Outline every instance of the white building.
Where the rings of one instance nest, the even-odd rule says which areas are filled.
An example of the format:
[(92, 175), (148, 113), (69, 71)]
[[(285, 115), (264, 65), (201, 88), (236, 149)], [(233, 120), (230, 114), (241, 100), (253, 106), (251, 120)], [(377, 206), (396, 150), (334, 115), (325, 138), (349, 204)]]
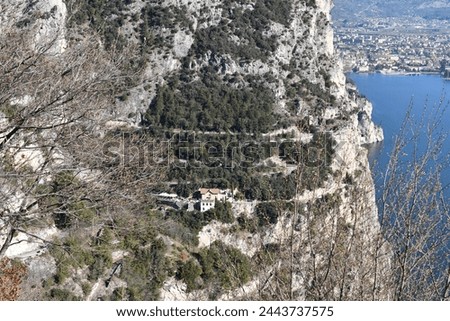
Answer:
[(201, 196), (200, 205), (200, 211), (203, 212), (207, 211), (214, 207), (216, 201), (224, 201), (228, 199), (231, 195), (229, 191), (227, 190), (221, 190), (217, 188), (207, 189), (209, 188), (201, 188), (199, 191)]

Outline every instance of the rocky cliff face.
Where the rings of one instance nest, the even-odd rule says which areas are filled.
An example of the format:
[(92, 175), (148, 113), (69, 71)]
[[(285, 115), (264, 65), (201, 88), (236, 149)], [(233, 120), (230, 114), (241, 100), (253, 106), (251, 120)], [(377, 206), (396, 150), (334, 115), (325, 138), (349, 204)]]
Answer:
[[(247, 182), (238, 188), (247, 197), (255, 197), (252, 201), (234, 201), (232, 211), (233, 219), (223, 222), (212, 220), (197, 230), (198, 245), (185, 245), (173, 235), (161, 233), (161, 238), (169, 249), (167, 256), (182, 266), (176, 273), (170, 273), (160, 285), (162, 299), (305, 299), (366, 299), (365, 290), (376, 276), (370, 264), (374, 250), (369, 243), (371, 233), (378, 230), (374, 191), (366, 151), (363, 146), (383, 139), (381, 129), (372, 123), (370, 103), (351, 93), (355, 89), (346, 83), (341, 64), (333, 49), (333, 33), (330, 20), (332, 1), (326, 0), (243, 0), (239, 1), (215, 0), (165, 0), (160, 2), (137, 0), (116, 6), (116, 11), (99, 7), (100, 16), (91, 17), (85, 1), (71, 13), (85, 29), (100, 18), (115, 27), (108, 31), (127, 46), (136, 45), (140, 48), (144, 71), (135, 85), (112, 105), (106, 118), (113, 129), (126, 124), (155, 131), (161, 128), (171, 132), (256, 133), (271, 143), (288, 141), (291, 145), (306, 149), (306, 159), (290, 163), (277, 154), (262, 160), (260, 164), (274, 162), (277, 166), (257, 166), (248, 179), (268, 179), (270, 193), (279, 188), (274, 182), (292, 181), (293, 187), (283, 197), (256, 195)], [(26, 19), (38, 19), (42, 25), (34, 40), (37, 47), (42, 38), (55, 37), (54, 54), (63, 53), (68, 44), (66, 40), (67, 10), (64, 1), (44, 0), (25, 4), (19, 1), (9, 0), (2, 4), (2, 28), (10, 27), (12, 20), (17, 24), (26, 24)], [(236, 277), (240, 282), (219, 280), (213, 274), (222, 275), (223, 271), (207, 272), (204, 256), (215, 257), (211, 245), (219, 240), (231, 255), (236, 248), (247, 257), (261, 263), (252, 275), (242, 266), (243, 272)], [(87, 298), (92, 299), (111, 294), (114, 288), (126, 288), (131, 281), (119, 276), (109, 291), (96, 279)], [(34, 257), (44, 242), (35, 247), (11, 246), (7, 254), (11, 257)], [(265, 222), (259, 212), (263, 205), (275, 201), (274, 214)], [(308, 164), (309, 151), (324, 148), (323, 161)], [(127, 249), (114, 256), (112, 260), (119, 267), (131, 252)], [(65, 285), (81, 296), (82, 292), (75, 278)], [(38, 237), (43, 240), (50, 234), (64, 236), (54, 228)], [(101, 42), (106, 49), (111, 43), (106, 33)], [(219, 290), (209, 283), (211, 279), (226, 290)], [(222, 179), (231, 181), (229, 172), (222, 172)], [(318, 295), (316, 286), (320, 283), (325, 292)], [(249, 222), (259, 222), (257, 228), (249, 228)], [(84, 280), (84, 273), (78, 268), (77, 277)], [(35, 264), (30, 264), (31, 272), (39, 270)], [(173, 258), (178, 255), (188, 256), (178, 261)], [(196, 271), (192, 280), (188, 280), (191, 271)], [(317, 142), (318, 137), (327, 137), (324, 142)]]
[(34, 39), (30, 39), (30, 43), (35, 45), (38, 51), (39, 45), (52, 39), (54, 43), (51, 53), (56, 54), (63, 52), (67, 45), (65, 34), (66, 27), (65, 26), (67, 15), (67, 9), (65, 3), (61, 0), (30, 1), (5, 0), (0, 5), (0, 9), (2, 13), (0, 20), (0, 30), (6, 30), (12, 27), (22, 26), (26, 26), (37, 21), (39, 25), (35, 34)]
[[(374, 191), (366, 151), (362, 145), (384, 140), (382, 130), (371, 122), (371, 106), (368, 101), (350, 93), (355, 89), (346, 83), (341, 64), (333, 49), (333, 33), (330, 23), (331, 1), (284, 1), (290, 13), (285, 19), (269, 20), (262, 34), (267, 39), (274, 39), (273, 51), (264, 52), (259, 56), (244, 59), (231, 50), (210, 43), (208, 49), (196, 47), (201, 31), (210, 34), (231, 18), (228, 14), (234, 10), (255, 11), (255, 2), (250, 1), (221, 8), (218, 2), (202, 2), (188, 7), (189, 17), (195, 16), (201, 9), (202, 19), (193, 18), (192, 28), (183, 31), (184, 37), (173, 36), (172, 50), (167, 53), (171, 62), (161, 65), (160, 56), (154, 56), (147, 71), (149, 76), (156, 70), (157, 77), (182, 69), (183, 59), (188, 57), (190, 70), (198, 74), (205, 67), (212, 67), (223, 80), (228, 74), (237, 77), (265, 77), (264, 82), (273, 92), (277, 117), (286, 117), (308, 120), (322, 130), (330, 132), (336, 143), (335, 157), (332, 165), (335, 176), (328, 178), (324, 186), (297, 194), (295, 200), (307, 211), (313, 211), (309, 206), (318, 200), (337, 197), (334, 209), (322, 208), (318, 211), (325, 216), (329, 224), (318, 224), (315, 228), (320, 229), (331, 238), (334, 230), (340, 223), (368, 236), (378, 228)], [(233, 225), (212, 223), (204, 227), (199, 235), (201, 247), (207, 247), (218, 239), (252, 257), (263, 246), (274, 244), (284, 244), (291, 237), (295, 237), (299, 247), (305, 237), (302, 228), (289, 235), (286, 231), (294, 230), (292, 218), (287, 216), (278, 220), (277, 224), (260, 233), (241, 232), (233, 233)], [(207, 294), (194, 292), (187, 295), (182, 282), (171, 279), (163, 288), (162, 297), (167, 299), (206, 298)], [(233, 292), (222, 297), (227, 299), (240, 297), (261, 289), (254, 283), (264, 278), (263, 273), (249, 283), (243, 292)], [(250, 203), (243, 206), (236, 205), (234, 216), (251, 215), (256, 211)], [(229, 37), (230, 43), (245, 44), (246, 39), (227, 32), (219, 36)], [(301, 298), (307, 298), (304, 279), (298, 277), (296, 286)], [(368, 239), (360, 239), (359, 247), (366, 247), (367, 261), (371, 254)], [(166, 2), (181, 8), (186, 2)], [(212, 36), (207, 40), (213, 42), (218, 40)], [(366, 269), (361, 269), (358, 273), (367, 273)], [(355, 220), (363, 222), (356, 227)], [(292, 94), (292, 87), (298, 90)]]

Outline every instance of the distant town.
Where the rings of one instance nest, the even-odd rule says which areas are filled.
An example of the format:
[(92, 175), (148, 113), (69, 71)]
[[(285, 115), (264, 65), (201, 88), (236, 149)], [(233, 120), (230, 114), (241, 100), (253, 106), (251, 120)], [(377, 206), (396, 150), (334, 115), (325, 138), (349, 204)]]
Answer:
[(411, 21), (407, 19), (393, 18), (373, 19), (363, 23), (359, 22), (340, 21), (335, 26), (335, 44), (343, 59), (345, 71), (364, 72), (399, 73), (438, 73), (445, 77), (450, 79), (450, 25), (448, 21), (437, 20), (429, 21), (421, 20)]

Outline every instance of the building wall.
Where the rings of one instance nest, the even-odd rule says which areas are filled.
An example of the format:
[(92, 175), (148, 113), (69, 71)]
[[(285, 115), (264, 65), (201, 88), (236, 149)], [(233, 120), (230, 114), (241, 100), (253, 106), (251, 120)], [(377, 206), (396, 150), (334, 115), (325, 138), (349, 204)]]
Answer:
[(202, 200), (200, 203), (200, 211), (203, 212), (207, 211), (212, 208), (214, 208), (215, 204), (215, 200), (211, 199), (213, 200)]

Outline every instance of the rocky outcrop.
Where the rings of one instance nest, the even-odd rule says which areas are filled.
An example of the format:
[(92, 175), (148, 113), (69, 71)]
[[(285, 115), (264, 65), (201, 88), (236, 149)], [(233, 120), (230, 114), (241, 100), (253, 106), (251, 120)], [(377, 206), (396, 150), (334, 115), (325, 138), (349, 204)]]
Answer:
[(383, 141), (384, 139), (382, 128), (374, 124), (371, 118), (372, 107), (370, 102), (366, 101), (362, 101), (362, 106), (360, 111), (357, 115), (358, 121), (358, 129), (360, 133), (361, 137), (361, 144), (370, 144)]
[(37, 45), (49, 39), (53, 39), (54, 43), (51, 51), (55, 54), (63, 52), (67, 46), (65, 27), (67, 15), (67, 9), (63, 0), (47, 0), (45, 1), (40, 1), (35, 10), (41, 13), (40, 29), (36, 37), (35, 42)]
[(30, 39), (31, 44), (38, 52), (43, 44), (52, 43), (51, 49), (46, 52), (49, 54), (57, 54), (63, 52), (67, 46), (66, 35), (66, 27), (67, 9), (63, 0), (42, 0), (34, 1), (6, 0), (0, 4), (0, 31), (3, 32), (13, 27), (17, 27), (21, 28), (36, 24), (35, 28), (37, 31), (33, 39)]

